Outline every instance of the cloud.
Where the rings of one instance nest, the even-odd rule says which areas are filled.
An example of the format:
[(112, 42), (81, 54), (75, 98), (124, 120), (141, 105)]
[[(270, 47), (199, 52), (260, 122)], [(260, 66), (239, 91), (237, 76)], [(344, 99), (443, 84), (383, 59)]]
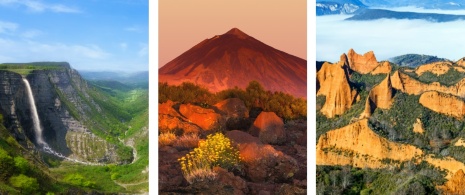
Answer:
[(22, 33), (21, 32), (21, 37), (29, 39), (31, 39), (43, 34), (42, 31), (36, 30), (31, 30), (27, 31), (26, 31)]
[(405, 20), (383, 19), (372, 21), (344, 21), (344, 19), (351, 16), (332, 15), (334, 16), (320, 16), (316, 18), (316, 56), (318, 61), (326, 61), (335, 62), (339, 60), (339, 56), (352, 48), (357, 52), (362, 54), (369, 51), (373, 51), (379, 61), (388, 59), (396, 56), (410, 53), (432, 55), (445, 58), (452, 60), (457, 60), (465, 56), (465, 35), (465, 28), (463, 28), (465, 21), (460, 21), (440, 23), (434, 23), (422, 20)]
[(0, 21), (0, 33), (8, 33), (13, 32), (18, 28), (18, 24), (10, 22)]
[(21, 6), (26, 7), (29, 11), (36, 12), (42, 12), (49, 11), (57, 13), (78, 13), (82, 12), (79, 9), (60, 4), (49, 4), (36, 0), (0, 0), (0, 5), (5, 6)]
[(148, 55), (148, 45), (146, 44), (141, 44), (141, 48), (138, 52), (138, 56), (140, 57), (144, 57)]
[(142, 32), (142, 29), (138, 26), (130, 26), (132, 27), (127, 27), (124, 29), (125, 31), (136, 32)]

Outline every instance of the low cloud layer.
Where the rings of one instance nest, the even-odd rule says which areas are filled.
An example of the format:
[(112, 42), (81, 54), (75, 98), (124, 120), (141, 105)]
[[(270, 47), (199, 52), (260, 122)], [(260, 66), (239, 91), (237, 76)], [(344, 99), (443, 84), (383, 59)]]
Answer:
[(453, 60), (457, 60), (465, 56), (465, 27), (465, 21), (460, 21), (441, 23), (434, 23), (422, 20), (403, 20), (385, 19), (370, 21), (343, 21), (350, 16), (346, 15), (332, 15), (330, 16), (320, 16), (316, 18), (316, 60), (323, 61), (338, 62), (340, 54), (345, 53), (352, 47), (357, 53), (362, 54), (369, 51), (374, 51), (378, 61), (385, 60), (396, 56), (410, 53), (432, 55)]

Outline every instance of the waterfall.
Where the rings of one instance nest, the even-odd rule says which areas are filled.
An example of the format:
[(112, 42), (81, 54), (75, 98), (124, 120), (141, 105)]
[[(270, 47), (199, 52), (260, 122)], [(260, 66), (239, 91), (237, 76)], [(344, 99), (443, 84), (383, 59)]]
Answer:
[(29, 83), (27, 79), (23, 77), (23, 81), (26, 87), (28, 97), (29, 101), (29, 105), (31, 110), (32, 120), (33, 120), (34, 130), (36, 137), (37, 144), (44, 146), (44, 147), (47, 146), (43, 138), (42, 132), (43, 132), (40, 122), (36, 107), (35, 102), (31, 88)]
[(49, 146), (44, 140), (43, 135), (42, 136), (43, 131), (39, 118), (32, 91), (29, 83), (27, 79), (25, 78), (22, 79), (26, 87), (29, 103), (30, 108), (33, 122), (35, 135), (36, 135), (36, 142), (41, 146), (42, 146), (43, 151), (61, 158), (78, 163), (89, 165), (104, 165), (100, 163), (95, 163), (85, 162), (70, 158), (63, 155), (55, 151), (51, 148)]

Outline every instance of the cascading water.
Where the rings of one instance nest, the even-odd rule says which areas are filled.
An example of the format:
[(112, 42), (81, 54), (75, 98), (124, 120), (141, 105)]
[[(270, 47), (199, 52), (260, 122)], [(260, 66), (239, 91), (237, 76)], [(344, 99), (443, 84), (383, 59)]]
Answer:
[(34, 127), (34, 131), (36, 136), (36, 140), (37, 144), (41, 146), (44, 151), (48, 153), (67, 160), (83, 164), (90, 165), (103, 165), (99, 163), (93, 163), (85, 162), (74, 159), (69, 158), (55, 151), (51, 148), (49, 146), (44, 140), (43, 137), (43, 131), (39, 118), (32, 91), (29, 83), (27, 79), (23, 77), (23, 81), (26, 87), (32, 118)]
[(30, 85), (27, 79), (23, 77), (23, 81), (26, 87), (28, 97), (29, 101), (29, 105), (31, 110), (32, 119), (33, 121), (34, 129), (36, 136), (36, 143), (44, 147), (47, 146), (48, 146), (45, 142), (43, 138), (42, 132), (42, 128), (40, 122), (33, 95)]

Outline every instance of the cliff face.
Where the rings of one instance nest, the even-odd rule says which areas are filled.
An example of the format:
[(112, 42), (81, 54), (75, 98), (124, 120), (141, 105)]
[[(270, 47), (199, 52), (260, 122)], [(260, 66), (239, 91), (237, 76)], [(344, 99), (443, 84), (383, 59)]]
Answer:
[(408, 94), (419, 95), (427, 91), (435, 91), (449, 94), (461, 97), (465, 97), (465, 79), (461, 80), (454, 85), (450, 86), (444, 86), (437, 82), (434, 82), (430, 84), (423, 83), (413, 78), (408, 75), (398, 71), (396, 71), (391, 77), (392, 84), (393, 88), (394, 88)]
[(316, 151), (317, 155), (317, 165), (351, 165), (357, 167), (363, 167), (380, 168), (388, 166), (381, 161), (384, 159), (390, 159), (398, 161), (405, 161), (410, 160), (413, 158), (421, 157), (423, 153), (420, 149), (410, 145), (397, 143), (392, 142), (374, 133), (368, 126), (368, 119), (363, 119), (342, 128), (330, 131), (323, 135), (321, 135), (317, 143)]
[(445, 94), (434, 91), (428, 91), (430, 92), (426, 92), (421, 95), (419, 100), (420, 104), (427, 108), (439, 113), (454, 117), (458, 119), (462, 119), (465, 115), (465, 102), (461, 99), (455, 96), (449, 95), (450, 94)]
[(10, 132), (19, 142), (25, 146), (33, 144), (28, 140), (35, 140), (35, 136), (33, 131), (31, 130), (33, 127), (32, 120), (30, 116), (30, 111), (27, 97), (23, 81), (21, 75), (12, 72), (0, 70), (0, 111), (3, 116), (4, 120), (4, 124)]
[(326, 99), (325, 103), (322, 108), (321, 111), (326, 117), (331, 118), (337, 115), (341, 115), (351, 107), (355, 101), (357, 94), (356, 90), (351, 88), (349, 84), (348, 76), (346, 70), (343, 68), (346, 66), (342, 56), (341, 61), (336, 64), (332, 64), (325, 62), (320, 70), (317, 74), (317, 79), (320, 86), (317, 96), (320, 95), (325, 95)]
[[(61, 68), (49, 70), (35, 70), (26, 77), (30, 84), (32, 90), (43, 131), (43, 136), (46, 143), (55, 151), (67, 157), (81, 161), (89, 162), (120, 163), (118, 155), (116, 155), (116, 146), (93, 134), (85, 123), (91, 121), (88, 113), (102, 110), (90, 96), (87, 92), (88, 88), (87, 84), (80, 76), (78, 72), (68, 67)], [(25, 139), (24, 134), (33, 144), (35, 141), (35, 136), (30, 115), (30, 111), (24, 85), (21, 75), (6, 71), (0, 71), (1, 76), (0, 79), (1, 84), (0, 101), (1, 112), (6, 116), (5, 125), (16, 137), (19, 141)]]
[(375, 108), (389, 109), (391, 106), (393, 102), (393, 98), (394, 94), (390, 78), (390, 77), (389, 73), (386, 78), (379, 84), (374, 87), (370, 92), (368, 97), (366, 101), (365, 108), (364, 112), (362, 114), (362, 118), (365, 117), (370, 117)]
[(363, 55), (363, 56), (358, 54), (352, 49), (350, 49), (347, 55), (348, 59), (349, 67), (353, 70), (362, 74), (366, 74), (374, 70), (378, 65), (378, 63), (374, 54), (373, 51), (368, 52)]
[(419, 66), (420, 67), (417, 67), (415, 71), (418, 76), (419, 74), (419, 76), (426, 72), (430, 72), (437, 75), (441, 75), (446, 73), (452, 67), (452, 63), (448, 61), (444, 61), (446, 62), (436, 62)]
[(440, 186), (439, 189), (443, 190), (443, 193), (446, 194), (465, 194), (465, 188), (462, 186), (465, 186), (465, 175), (462, 169), (460, 169), (455, 173), (451, 179), (446, 182), (444, 186)]

